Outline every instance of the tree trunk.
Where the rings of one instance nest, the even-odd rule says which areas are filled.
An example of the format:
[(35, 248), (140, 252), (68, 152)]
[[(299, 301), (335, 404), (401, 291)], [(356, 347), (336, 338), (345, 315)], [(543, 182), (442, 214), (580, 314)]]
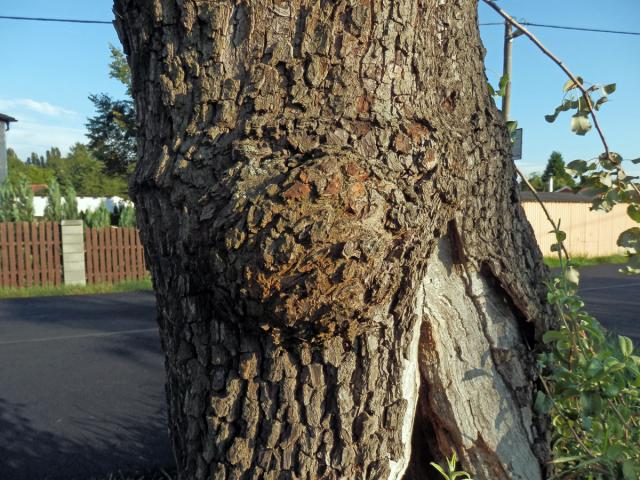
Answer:
[(507, 134), (486, 86), (475, 2), (463, 0), (115, 0), (116, 24), (133, 72), (133, 91), (140, 123), (139, 158), (131, 189), (158, 299), (159, 322), (166, 363), (171, 436), (181, 479), (437, 479), (429, 464), (457, 452), (463, 466), (477, 479), (542, 479), (548, 454), (547, 421), (534, 415), (532, 405), (536, 382), (534, 350), (550, 318), (542, 282), (546, 273), (531, 230), (520, 207)]

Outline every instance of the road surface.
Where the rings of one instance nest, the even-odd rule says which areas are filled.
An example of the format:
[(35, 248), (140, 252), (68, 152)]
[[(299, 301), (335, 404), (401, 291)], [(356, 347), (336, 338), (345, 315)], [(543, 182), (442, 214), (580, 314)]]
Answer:
[(153, 294), (146, 292), (88, 296), (0, 300), (0, 480), (83, 479), (115, 470), (171, 465), (173, 460), (168, 441), (164, 406), (163, 365), (155, 319)]
[[(167, 435), (163, 387), (163, 363), (154, 317), (154, 296), (149, 292), (88, 296), (4, 300), (0, 302), (0, 480), (66, 480), (77, 478), (82, 480), (116, 470), (169, 466), (173, 463)], [(640, 277), (626, 277), (617, 273), (617, 265), (582, 268), (581, 292), (591, 312), (612, 330), (640, 340), (640, 323), (637, 319), (640, 308)]]

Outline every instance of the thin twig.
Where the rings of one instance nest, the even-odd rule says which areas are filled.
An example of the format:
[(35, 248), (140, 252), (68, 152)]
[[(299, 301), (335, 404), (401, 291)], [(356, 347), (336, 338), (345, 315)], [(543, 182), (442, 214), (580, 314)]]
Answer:
[[(525, 27), (497, 5), (494, 0), (481, 0), (495, 11), (513, 26), (522, 32), (522, 34), (528, 38), (548, 57), (561, 68), (562, 71), (571, 79), (573, 83), (581, 92), (589, 108), (589, 113), (602, 143), (607, 160), (610, 160), (610, 154), (609, 147), (601, 127), (589, 94), (590, 92), (568, 68), (561, 60), (550, 51)], [(629, 183), (640, 197), (640, 190), (633, 181)], [(625, 173), (621, 167), (617, 167), (618, 171)]]
[[(535, 189), (517, 166), (514, 165), (516, 170), (516, 171), (542, 208), (548, 220), (551, 224), (555, 232), (559, 232), (559, 228), (554, 221), (551, 216), (544, 203), (540, 197)], [(563, 242), (559, 242), (563, 251), (564, 251), (567, 260), (570, 260), (570, 257), (565, 247)]]
[(496, 4), (494, 0), (482, 0), (512, 25), (518, 29), (527, 37), (547, 56), (562, 69), (564, 73), (568, 76), (582, 93), (588, 103), (590, 109), (590, 113), (601, 140), (604, 147), (607, 158), (609, 157), (609, 150), (608, 145), (600, 126), (596, 115), (591, 103), (589, 96), (589, 92), (572, 72), (568, 69), (564, 63), (544, 46), (529, 30), (503, 10)]

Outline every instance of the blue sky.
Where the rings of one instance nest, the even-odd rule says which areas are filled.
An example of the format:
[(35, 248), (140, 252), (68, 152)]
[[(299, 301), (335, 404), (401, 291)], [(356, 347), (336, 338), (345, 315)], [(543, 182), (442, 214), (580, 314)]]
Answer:
[[(20, 119), (9, 132), (8, 142), (24, 159), (32, 150), (41, 153), (53, 144), (65, 151), (76, 141), (84, 141), (86, 118), (93, 114), (93, 105), (87, 98), (89, 94), (105, 92), (117, 97), (124, 95), (124, 88), (116, 81), (108, 78), (109, 43), (119, 44), (115, 31), (108, 25), (86, 25), (0, 20), (0, 41), (3, 74), (0, 78), (0, 111)], [(532, 31), (577, 74), (592, 83), (617, 83), (617, 89), (603, 109), (601, 117), (611, 149), (628, 158), (640, 157), (640, 37), (554, 30), (531, 27)], [(512, 115), (524, 129), (523, 159), (518, 162), (524, 171), (542, 170), (551, 151), (559, 150), (567, 160), (595, 157), (602, 150), (593, 131), (584, 137), (574, 136), (569, 129), (569, 114), (564, 114), (552, 125), (543, 119), (562, 99), (563, 73), (522, 36), (513, 42)], [(594, 0), (502, 0), (499, 4), (517, 18), (532, 22), (635, 31), (640, 31), (640, 2), (636, 0), (618, 0), (606, 3)], [(22, 0), (18, 2), (0, 2), (0, 15), (30, 16), (111, 20), (111, 0)], [(487, 26), (480, 28), (487, 51), (486, 64), (490, 81), (496, 85), (502, 69), (502, 26)], [(501, 21), (495, 12), (481, 4), (480, 23)]]

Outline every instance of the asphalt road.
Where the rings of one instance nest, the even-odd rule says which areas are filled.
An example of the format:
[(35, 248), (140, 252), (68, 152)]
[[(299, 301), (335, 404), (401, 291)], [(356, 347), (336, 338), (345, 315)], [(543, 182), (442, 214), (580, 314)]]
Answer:
[(640, 276), (629, 276), (619, 273), (620, 265), (604, 265), (592, 267), (584, 267), (580, 269), (581, 275), (579, 293), (585, 301), (587, 311), (598, 319), (602, 324), (615, 333), (628, 336), (635, 340), (634, 345), (640, 344)]
[[(0, 480), (67, 480), (78, 478), (82, 480), (116, 470), (169, 466), (173, 463), (167, 435), (163, 387), (163, 362), (155, 323), (154, 298), (151, 293), (128, 293), (110, 295), (0, 300)], [(640, 340), (640, 324), (637, 320), (640, 307), (640, 277), (627, 277), (617, 273), (617, 265), (582, 268), (581, 292), (591, 313), (612, 330)]]
[(164, 402), (164, 371), (155, 319), (154, 296), (150, 293), (128, 293), (110, 295), (0, 300), (0, 480), (24, 480), (88, 478), (119, 469), (132, 469), (171, 465), (173, 460), (168, 441)]

